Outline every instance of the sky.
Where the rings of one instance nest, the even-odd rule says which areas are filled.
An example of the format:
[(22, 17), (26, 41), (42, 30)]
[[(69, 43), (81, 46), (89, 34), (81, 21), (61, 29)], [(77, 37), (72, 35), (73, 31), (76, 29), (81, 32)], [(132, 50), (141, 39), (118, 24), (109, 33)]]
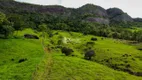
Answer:
[(26, 2), (35, 4), (46, 5), (61, 5), (67, 7), (76, 8), (81, 7), (81, 6), (86, 4), (89, 3), (93, 4), (98, 5), (106, 9), (110, 8), (117, 7), (121, 9), (125, 12), (129, 14), (130, 16), (134, 18), (139, 17), (141, 17), (142, 19), (142, 0), (15, 0), (17, 1)]

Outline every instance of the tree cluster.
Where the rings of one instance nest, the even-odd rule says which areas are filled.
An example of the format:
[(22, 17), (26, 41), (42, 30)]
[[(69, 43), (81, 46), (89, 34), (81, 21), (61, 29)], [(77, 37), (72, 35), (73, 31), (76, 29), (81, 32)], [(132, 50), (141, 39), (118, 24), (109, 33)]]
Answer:
[[(76, 16), (76, 17), (69, 16), (67, 17), (59, 15), (44, 14), (40, 13), (36, 13), (20, 14), (9, 14), (5, 15), (4, 13), (0, 13), (0, 37), (3, 38), (7, 38), (11, 33), (12, 35), (13, 31), (21, 30), (25, 28), (31, 28), (35, 30), (44, 32), (49, 33), (50, 33), (50, 30), (60, 30), (69, 31), (80, 32), (84, 34), (84, 35), (88, 34), (92, 34), (93, 35), (107, 37), (119, 39), (132, 40), (142, 42), (142, 32), (141, 30), (135, 31), (131, 31), (131, 26), (134, 26), (133, 22), (128, 24), (120, 22), (121, 23), (117, 24), (114, 23), (110, 25), (104, 25), (102, 24), (89, 22), (83, 21), (81, 16), (77, 15)], [(139, 25), (141, 24), (136, 24)]]

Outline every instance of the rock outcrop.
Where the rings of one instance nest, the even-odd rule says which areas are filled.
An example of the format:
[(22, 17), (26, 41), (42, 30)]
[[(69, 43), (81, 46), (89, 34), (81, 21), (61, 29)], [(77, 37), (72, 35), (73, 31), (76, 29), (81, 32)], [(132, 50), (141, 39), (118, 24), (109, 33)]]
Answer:
[(142, 19), (138, 18), (134, 19), (126, 13), (121, 10), (122, 9), (116, 8), (111, 8), (106, 10), (103, 8), (99, 6), (92, 4), (87, 4), (81, 7), (76, 9), (77, 8), (68, 8), (61, 6), (57, 5), (53, 5), (47, 6), (31, 4), (25, 3), (17, 2), (13, 0), (0, 0), (0, 11), (6, 14), (12, 13), (17, 14), (37, 13), (38, 14), (46, 14), (44, 15), (48, 14), (52, 16), (58, 16), (72, 19), (73, 20), (75, 19), (88, 21), (90, 22), (94, 22), (102, 24), (107, 24), (107, 25), (111, 23), (112, 22), (134, 22), (132, 21), (138, 22), (142, 22)]
[(82, 15), (85, 21), (94, 22), (102, 24), (109, 24), (108, 14), (107, 13), (105, 9), (99, 6), (98, 6), (91, 4), (87, 4), (77, 9), (78, 12), (77, 13), (81, 15), (81, 17)]
[(107, 24), (108, 25), (109, 23), (109, 19), (101, 18), (95, 17), (97, 18), (93, 17), (89, 17), (85, 19), (90, 22), (96, 22), (102, 24)]
[(114, 21), (127, 22), (133, 22), (133, 20), (128, 14), (124, 13), (125, 14), (122, 14), (112, 18), (111, 20)]
[(123, 22), (133, 22), (133, 19), (130, 17), (132, 16), (130, 16), (126, 13), (124, 13), (121, 9), (117, 8), (111, 8), (107, 10), (107, 13), (109, 16), (110, 21), (114, 21)]
[(91, 4), (87, 4), (77, 9), (79, 12), (78, 13), (82, 14), (80, 15), (90, 14), (94, 15), (96, 17), (106, 17), (104, 18), (108, 17), (106, 10), (103, 8), (102, 7)]
[(133, 18), (133, 21), (136, 22), (142, 22), (142, 18)]

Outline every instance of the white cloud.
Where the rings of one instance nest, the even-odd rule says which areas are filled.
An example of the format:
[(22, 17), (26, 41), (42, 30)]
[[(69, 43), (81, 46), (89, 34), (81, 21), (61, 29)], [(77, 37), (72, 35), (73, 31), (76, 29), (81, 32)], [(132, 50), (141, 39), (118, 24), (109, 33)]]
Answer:
[(108, 8), (113, 7), (117, 7), (121, 9), (126, 12), (133, 17), (142, 17), (142, 4), (141, 6), (142, 0), (15, 0), (18, 1), (27, 2), (36, 4), (47, 5), (53, 5), (58, 4), (62, 5), (66, 7), (72, 7), (76, 8), (88, 3), (92, 3), (96, 5), (99, 5), (107, 9)]

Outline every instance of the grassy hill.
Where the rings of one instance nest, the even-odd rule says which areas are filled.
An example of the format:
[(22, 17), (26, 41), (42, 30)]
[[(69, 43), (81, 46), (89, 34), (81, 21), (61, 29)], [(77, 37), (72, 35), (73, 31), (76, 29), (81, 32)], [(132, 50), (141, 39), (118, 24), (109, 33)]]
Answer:
[[(63, 40), (66, 39), (68, 41), (68, 38), (70, 41), (65, 43), (61, 45), (72, 48), (74, 51), (74, 53), (72, 53), (78, 57), (83, 58), (84, 56), (85, 50), (89, 48), (87, 47), (91, 47), (96, 52), (96, 56), (93, 57), (93, 61), (107, 66), (112, 68), (116, 70), (119, 70), (127, 72), (131, 74), (140, 76), (142, 71), (142, 60), (141, 56), (142, 51), (138, 50), (136, 46), (129, 44), (129, 41), (119, 40), (107, 38), (95, 37), (99, 40), (95, 41), (91, 41), (91, 38), (96, 36), (88, 35), (83, 35), (79, 33), (70, 32), (70, 33), (65, 32), (61, 31), (61, 33), (59, 30), (59, 34), (52, 37), (53, 42), (58, 42), (53, 40), (60, 40), (56, 37), (63, 36), (64, 36)], [(85, 45), (89, 42), (93, 42), (92, 43), (91, 45)], [(56, 45), (56, 43), (53, 44)]]
[[(132, 19), (128, 14), (124, 13), (121, 9), (113, 8), (106, 10), (99, 6), (92, 4), (87, 4), (79, 8), (67, 8), (62, 6), (54, 5), (47, 6), (39, 5), (17, 2), (14, 0), (0, 0), (0, 80), (142, 80), (142, 30), (141, 26), (142, 22), (140, 19)], [(87, 60), (86, 56), (87, 52), (92, 55)]]
[[(0, 63), (0, 79), (4, 80), (6, 79), (19, 80), (32, 80), (30, 79), (37, 80), (85, 80), (142, 80), (142, 77), (139, 76), (138, 73), (142, 72), (142, 64), (141, 66), (142, 60), (142, 54), (141, 56), (142, 51), (138, 50), (137, 47), (141, 44), (133, 45), (128, 42), (130, 41), (118, 40), (94, 36), (92, 35), (84, 35), (80, 33), (73, 32), (57, 31), (52, 31), (52, 36), (47, 35), (43, 38), (41, 37), (41, 33), (38, 33), (30, 29), (25, 29), (27, 30), (19, 31), (14, 34), (18, 39), (14, 39), (0, 40), (0, 53), (1, 51), (0, 58), (1, 58)], [(89, 48), (95, 50), (96, 56), (93, 57), (91, 61), (87, 60), (84, 59), (84, 54), (86, 49), (88, 49)], [(72, 48), (74, 52), (70, 56), (66, 56), (64, 54), (63, 55), (59, 46)], [(24, 39), (22, 36), (27, 33), (39, 35), (40, 39), (38, 40), (34, 40)], [(92, 37), (96, 37), (98, 41), (92, 41), (91, 39)], [(19, 63), (20, 59), (24, 59), (25, 61)], [(85, 45), (89, 42), (91, 42), (94, 44)], [(42, 47), (42, 45), (44, 47), (44, 51)]]
[(42, 59), (44, 55), (43, 49), (41, 45), (40, 41), (36, 40), (17, 39), (8, 39), (6, 40), (0, 39), (0, 80), (29, 80), (33, 77), (31, 77), (33, 72), (36, 70), (36, 66), (39, 64)]
[[(142, 78), (141, 77), (137, 77), (121, 71), (116, 71), (103, 65), (101, 65), (95, 62), (89, 61), (87, 61), (83, 59), (75, 57), (67, 57), (62, 54), (56, 53), (57, 52), (53, 53), (52, 54), (52, 63), (50, 65), (46, 65), (45, 68), (46, 71), (47, 66), (50, 66), (50, 70), (48, 70), (47, 74), (41, 75), (39, 77), (37, 76), (38, 74), (35, 76), (34, 75), (34, 80), (64, 80), (62, 79), (67, 80), (142, 80)], [(40, 73), (41, 73), (40, 69), (39, 72)]]

